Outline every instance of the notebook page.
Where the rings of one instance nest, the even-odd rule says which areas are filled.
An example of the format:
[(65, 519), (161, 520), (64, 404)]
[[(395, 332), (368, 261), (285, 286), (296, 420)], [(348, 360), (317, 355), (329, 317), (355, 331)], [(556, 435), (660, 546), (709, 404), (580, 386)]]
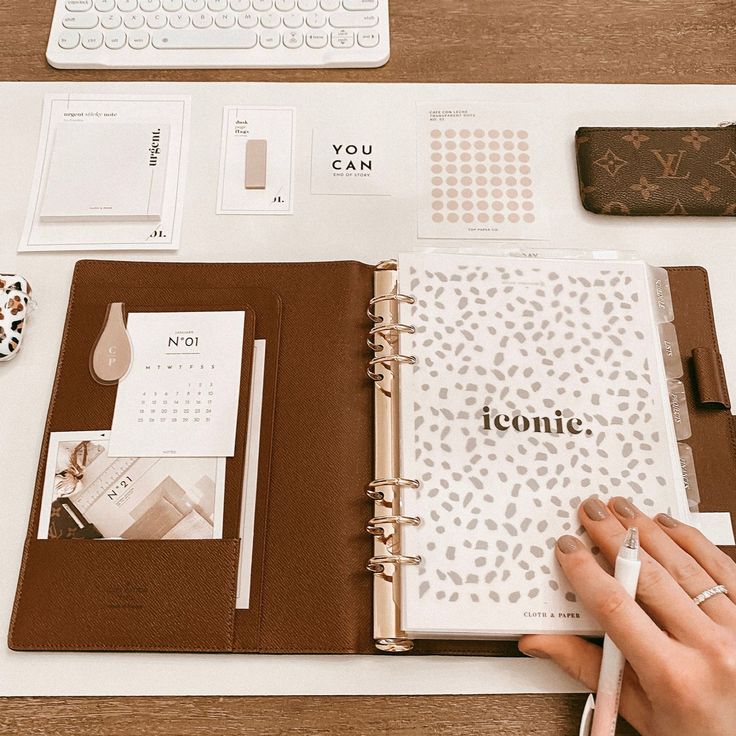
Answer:
[(599, 633), (599, 625), (582, 607), (555, 561), (555, 539), (565, 533), (582, 534), (575, 510), (584, 497), (624, 495), (647, 511), (685, 515), (687, 507), (646, 265), (640, 261), (595, 261), (414, 253), (399, 258), (399, 292), (415, 296), (415, 305), (401, 305), (401, 321), (416, 327), (415, 334), (401, 334), (401, 353), (417, 357), (416, 366), (402, 366), (400, 399), (402, 476), (421, 480), (420, 490), (402, 489), (402, 513), (422, 518), (421, 526), (403, 529), (402, 553), (422, 556), (422, 564), (404, 568), (402, 575), (402, 624), (407, 634), (419, 637), (505, 637), (535, 632)]

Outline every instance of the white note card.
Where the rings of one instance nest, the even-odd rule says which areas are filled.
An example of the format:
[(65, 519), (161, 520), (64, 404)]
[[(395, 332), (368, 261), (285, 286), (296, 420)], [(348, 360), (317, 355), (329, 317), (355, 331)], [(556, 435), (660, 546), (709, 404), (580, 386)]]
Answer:
[(190, 122), (190, 98), (182, 95), (53, 94), (45, 96), (35, 168), (24, 229), (18, 247), (19, 252), (98, 250), (177, 250), (180, 238), (183, 216)]
[(246, 107), (227, 106), (223, 113), (222, 141), (217, 206), (217, 214), (257, 214), (288, 215), (293, 213), (295, 112), (294, 108)]
[(132, 313), (128, 315), (127, 329), (133, 346), (132, 370), (118, 385), (109, 450), (109, 456), (161, 457), (166, 456), (197, 457), (232, 457), (234, 453), (243, 348), (245, 313), (241, 311), (215, 312)]

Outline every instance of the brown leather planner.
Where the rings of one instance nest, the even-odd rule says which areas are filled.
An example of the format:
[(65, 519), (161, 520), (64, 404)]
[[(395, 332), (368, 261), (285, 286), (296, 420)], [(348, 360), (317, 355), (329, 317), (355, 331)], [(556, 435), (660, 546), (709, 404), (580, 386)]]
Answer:
[[(365, 565), (373, 554), (373, 538), (365, 531), (374, 507), (366, 492), (374, 475), (374, 387), (365, 370), (373, 355), (365, 340), (371, 325), (365, 310), (374, 293), (375, 267), (355, 262), (267, 264), (190, 264), (81, 261), (76, 265), (9, 634), (9, 646), (17, 650), (69, 650), (294, 653), (376, 653), (373, 630), (373, 580)], [(36, 538), (49, 432), (110, 426), (115, 390), (93, 382), (87, 361), (108, 303), (115, 300), (139, 310), (246, 309), (247, 316), (236, 452), (227, 462), (224, 539), (185, 541), (40, 540)], [(696, 462), (702, 511), (736, 511), (736, 420), (731, 414), (715, 331), (706, 272), (698, 267), (668, 268), (692, 426), (691, 444)], [(236, 611), (236, 574), (240, 544), (238, 537), (250, 368), (253, 339), (266, 338), (266, 366), (249, 609)], [(416, 641), (413, 653), (515, 655), (516, 643), (509, 641)], [(726, 549), (736, 560), (736, 548)]]

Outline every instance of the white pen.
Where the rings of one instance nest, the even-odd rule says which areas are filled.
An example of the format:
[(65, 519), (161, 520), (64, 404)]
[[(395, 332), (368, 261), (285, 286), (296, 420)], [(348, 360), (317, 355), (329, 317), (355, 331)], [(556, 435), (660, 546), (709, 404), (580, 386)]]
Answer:
[[(625, 662), (624, 656), (607, 634), (604, 639), (602, 659), (595, 702), (590, 695), (584, 711), (580, 732), (581, 736), (615, 736), (618, 712)], [(639, 559), (639, 540), (637, 528), (632, 527), (628, 531), (616, 559), (614, 576), (630, 596), (635, 597), (639, 578), (641, 563)]]

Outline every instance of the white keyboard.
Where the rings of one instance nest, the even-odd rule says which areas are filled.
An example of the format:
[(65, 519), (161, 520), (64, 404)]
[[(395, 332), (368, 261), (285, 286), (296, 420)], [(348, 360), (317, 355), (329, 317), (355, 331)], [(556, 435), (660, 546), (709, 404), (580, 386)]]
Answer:
[(56, 68), (223, 68), (374, 67), (386, 64), (390, 53), (388, 0), (57, 0), (47, 50), (47, 61)]

